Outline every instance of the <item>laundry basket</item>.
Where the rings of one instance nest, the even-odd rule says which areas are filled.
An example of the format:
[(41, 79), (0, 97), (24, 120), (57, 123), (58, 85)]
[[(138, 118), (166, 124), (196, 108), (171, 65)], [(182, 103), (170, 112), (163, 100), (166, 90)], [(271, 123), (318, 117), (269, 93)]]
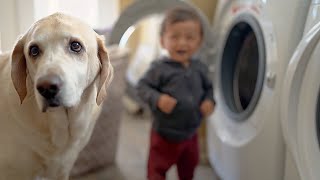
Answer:
[(103, 105), (102, 111), (93, 131), (93, 133), (90, 140), (84, 149), (80, 153), (78, 158), (71, 172), (71, 177), (78, 177), (89, 173), (109, 166), (114, 164), (116, 155), (118, 140), (118, 134), (121, 117), (123, 106), (121, 99), (124, 93), (125, 87), (125, 73), (127, 68), (128, 60), (128, 50), (124, 49), (120, 49), (119, 47), (113, 46), (108, 48), (107, 47), (111, 63), (114, 68), (114, 78), (111, 84), (108, 88), (107, 98)]

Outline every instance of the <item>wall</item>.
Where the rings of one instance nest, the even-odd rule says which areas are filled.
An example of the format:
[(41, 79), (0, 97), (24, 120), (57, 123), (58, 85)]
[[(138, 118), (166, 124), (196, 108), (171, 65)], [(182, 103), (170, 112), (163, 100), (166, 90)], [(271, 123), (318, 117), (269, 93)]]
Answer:
[(119, 15), (120, 10), (119, 9), (119, 2), (116, 0), (98, 0), (98, 27), (96, 28), (110, 28), (115, 22)]
[(2, 51), (5, 51), (11, 48), (11, 46), (13, 43), (17, 34), (17, 29), (16, 14), (14, 10), (15, 8), (15, 1), (0, 0), (0, 5), (1, 3), (0, 10), (0, 18), (1, 26), (0, 24), (1, 42), (1, 47)]
[(199, 8), (207, 17), (208, 18), (210, 23), (214, 22), (213, 21), (214, 13), (215, 13), (216, 5), (218, 0), (190, 0), (192, 3), (193, 4)]
[(15, 6), (15, 1), (0, 0), (0, 5), (1, 3), (0, 10), (0, 18), (1, 26), (0, 24), (1, 42), (1, 47), (2, 51), (6, 51), (12, 48), (12, 46), (18, 34), (18, 27), (16, 19), (17, 19), (16, 15)]
[[(119, 13), (118, 6), (118, 1), (114, 0), (81, 0), (80, 4), (78, 0), (70, 0), (66, 1), (62, 0), (0, 0), (0, 37), (1, 41), (0, 46), (3, 51), (7, 51), (13, 48), (15, 42), (19, 35), (24, 33), (35, 21), (43, 17), (53, 13), (57, 11), (64, 11), (75, 16), (79, 17), (84, 20), (91, 24), (93, 28), (106, 28), (111, 27), (117, 18)], [(85, 1), (90, 1), (89, 6), (85, 6), (88, 2)]]
[(34, 22), (34, 0), (15, 0), (16, 2), (16, 6), (15, 6), (17, 21), (18, 22), (17, 26), (18, 34), (21, 34), (27, 31), (32, 23)]

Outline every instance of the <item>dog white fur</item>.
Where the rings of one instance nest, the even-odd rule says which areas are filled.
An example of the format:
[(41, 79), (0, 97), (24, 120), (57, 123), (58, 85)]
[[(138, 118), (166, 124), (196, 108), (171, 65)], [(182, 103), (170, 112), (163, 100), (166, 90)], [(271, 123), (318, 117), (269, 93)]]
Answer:
[[(63, 14), (57, 13), (44, 18), (33, 24), (29, 30), (19, 39), (11, 52), (0, 54), (0, 180), (30, 180), (39, 179), (64, 180), (69, 178), (69, 173), (79, 153), (88, 141), (101, 109), (101, 104), (106, 95), (106, 87), (112, 79), (113, 70), (102, 38), (93, 31), (88, 25), (77, 19)], [(45, 96), (40, 93), (44, 88), (46, 92), (56, 91), (56, 95)]]

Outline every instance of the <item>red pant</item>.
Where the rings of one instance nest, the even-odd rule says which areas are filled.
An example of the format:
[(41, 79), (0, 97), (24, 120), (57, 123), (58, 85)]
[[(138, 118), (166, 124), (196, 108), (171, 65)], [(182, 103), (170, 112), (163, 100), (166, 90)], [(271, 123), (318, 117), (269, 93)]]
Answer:
[(199, 155), (198, 138), (197, 134), (191, 138), (181, 142), (171, 142), (163, 138), (158, 134), (154, 131), (152, 131), (151, 134), (150, 148), (149, 155), (147, 175), (149, 180), (165, 180), (167, 170), (173, 165), (176, 164), (177, 166), (178, 175), (180, 180), (192, 180), (194, 173), (196, 167), (199, 161)]

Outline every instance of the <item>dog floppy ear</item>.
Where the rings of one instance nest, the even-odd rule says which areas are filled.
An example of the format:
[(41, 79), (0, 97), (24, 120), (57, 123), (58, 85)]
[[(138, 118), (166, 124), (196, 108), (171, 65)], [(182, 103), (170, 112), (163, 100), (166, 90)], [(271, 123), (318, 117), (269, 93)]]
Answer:
[(27, 94), (26, 81), (27, 74), (26, 69), (26, 61), (23, 50), (24, 50), (25, 36), (22, 36), (17, 42), (15, 45), (11, 55), (11, 66), (12, 64), (11, 72), (11, 76), (14, 87), (18, 94), (18, 96), (19, 94), (21, 105), (23, 101)]
[(100, 36), (97, 35), (98, 53), (98, 57), (100, 61), (101, 65), (100, 74), (100, 80), (98, 88), (98, 92), (96, 100), (97, 105), (100, 105), (103, 101), (105, 98), (107, 94), (107, 88), (111, 82), (111, 81), (113, 77), (113, 68), (110, 62), (106, 48), (104, 44), (104, 39)]

